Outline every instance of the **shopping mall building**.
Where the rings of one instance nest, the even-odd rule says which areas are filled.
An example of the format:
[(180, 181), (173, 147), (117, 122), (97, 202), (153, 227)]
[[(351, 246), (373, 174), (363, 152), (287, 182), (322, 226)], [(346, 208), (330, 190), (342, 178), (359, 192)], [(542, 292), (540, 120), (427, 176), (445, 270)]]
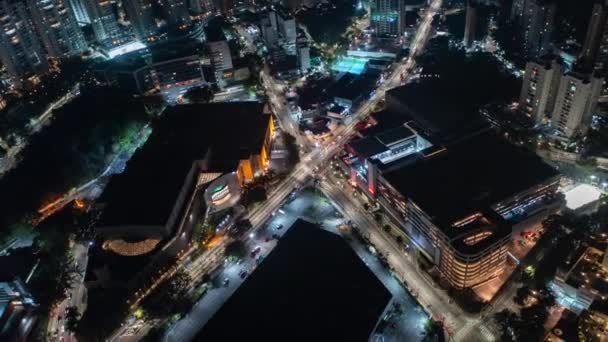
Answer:
[(455, 125), (461, 129), (462, 134), (458, 134), (458, 129), (447, 130), (453, 125), (427, 115), (420, 119), (416, 112), (398, 102), (396, 110), (391, 101), (400, 102), (388, 93), (386, 111), (377, 113), (359, 133), (360, 138), (351, 141), (346, 148), (348, 155), (343, 159), (351, 173), (351, 183), (379, 202), (388, 214), (408, 236), (423, 258), (436, 267), (442, 276), (455, 288), (469, 288), (483, 283), (499, 275), (506, 265), (510, 242), (527, 220), (552, 213), (561, 206), (562, 200), (557, 193), (560, 177), (557, 171), (541, 161), (536, 155), (508, 143), (474, 116)]

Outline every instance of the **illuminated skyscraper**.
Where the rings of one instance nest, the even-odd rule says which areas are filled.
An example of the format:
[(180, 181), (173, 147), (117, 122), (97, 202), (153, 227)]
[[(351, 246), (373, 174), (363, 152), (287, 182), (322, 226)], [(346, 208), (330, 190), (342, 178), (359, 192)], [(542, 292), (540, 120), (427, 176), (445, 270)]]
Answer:
[(25, 2), (17, 0), (2, 0), (0, 3), (0, 26), (1, 30), (0, 39), (0, 59), (3, 65), (17, 86), (22, 85), (25, 77), (38, 72), (44, 71), (48, 66), (43, 46), (37, 35)]
[(152, 5), (150, 0), (123, 0), (123, 5), (137, 38), (143, 41), (148, 40), (157, 33), (157, 26), (152, 11)]
[(553, 113), (556, 95), (564, 69), (563, 65), (558, 59), (548, 56), (547, 57), (536, 61), (532, 61), (527, 63), (519, 100), (519, 105), (520, 111), (531, 119), (537, 124), (543, 124), (547, 118)]
[(551, 39), (554, 28), (554, 21), (556, 9), (556, 5), (553, 1), (537, 0), (517, 0), (513, 2), (512, 13), (512, 19), (519, 25), (524, 46), (523, 48), (527, 58), (534, 59), (549, 53), (551, 53)]
[(78, 24), (83, 25), (90, 24), (91, 22), (85, 6), (83, 2), (88, 0), (67, 0), (68, 7), (72, 10), (78, 23)]
[(44, 45), (49, 56), (55, 58), (61, 58), (79, 55), (87, 49), (87, 45), (84, 36), (77, 23), (75, 16), (64, 0), (28, 0), (27, 3), (32, 15), (34, 25)]
[(118, 46), (125, 42), (127, 37), (118, 23), (113, 3), (107, 0), (84, 0), (84, 4), (90, 19), (96, 40), (100, 44), (106, 46)]
[(560, 132), (564, 136), (569, 138), (578, 134), (585, 135), (589, 128), (593, 114), (597, 105), (602, 85), (603, 79), (592, 75), (574, 73), (570, 73), (562, 77), (558, 91), (552, 121), (552, 126)]
[(608, 16), (608, 9), (605, 3), (599, 2), (594, 4), (588, 23), (587, 31), (581, 54), (581, 57), (587, 61), (594, 61), (597, 55), (598, 49), (602, 40), (602, 36), (606, 25), (606, 20)]
[(169, 24), (175, 28), (181, 28), (186, 25), (189, 25), (191, 21), (189, 12), (188, 8), (188, 4), (187, 0), (164, 0), (163, 4), (167, 17)]
[(605, 0), (594, 4), (588, 26), (587, 32), (580, 58), (588, 65), (593, 66), (595, 70), (605, 77), (608, 73), (608, 1)]
[(375, 31), (376, 35), (380, 37), (396, 37), (402, 35), (405, 29), (405, 0), (375, 0), (371, 2), (370, 9), (371, 26)]

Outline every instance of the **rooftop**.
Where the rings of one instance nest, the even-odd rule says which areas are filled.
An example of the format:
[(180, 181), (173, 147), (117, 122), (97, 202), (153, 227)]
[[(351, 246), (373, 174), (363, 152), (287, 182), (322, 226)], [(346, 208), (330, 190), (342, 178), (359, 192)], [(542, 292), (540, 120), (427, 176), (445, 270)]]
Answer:
[(602, 191), (598, 188), (594, 186), (587, 184), (579, 184), (564, 192), (565, 195), (566, 205), (568, 209), (575, 210), (585, 206), (596, 201), (601, 197)]
[(376, 80), (376, 77), (368, 75), (363, 75), (345, 74), (337, 80), (328, 90), (329, 93), (338, 98), (353, 100), (363, 97), (365, 97), (365, 94), (369, 93)]
[[(277, 246), (197, 335), (193, 341), (246, 341), (277, 340), (326, 341), (330, 340), (347, 341), (366, 341), (391, 297), (389, 292), (340, 236), (320, 229), (313, 224), (299, 220), (285, 234)], [(236, 318), (238, 322), (238, 329), (226, 329)]]
[(102, 225), (142, 225), (165, 226), (187, 176), (195, 161), (209, 158), (208, 168), (216, 172), (225, 172), (234, 171), (240, 160), (249, 158), (252, 154), (257, 153), (263, 144), (270, 118), (270, 114), (263, 114), (263, 105), (256, 102), (235, 102), (186, 105), (180, 105), (168, 108), (159, 121), (155, 122), (153, 132), (144, 146), (134, 154), (123, 173), (112, 177), (103, 194), (101, 202), (107, 203), (99, 222)]
[(392, 186), (404, 196), (411, 199), (441, 226), (449, 226), (454, 222), (476, 212), (483, 212), (495, 204), (509, 197), (520, 193), (536, 185), (549, 180), (559, 174), (555, 170), (543, 162), (536, 156), (512, 145), (492, 133), (485, 133), (453, 145), (443, 151), (426, 157), (412, 164), (386, 173), (384, 177)]
[(334, 64), (331, 68), (334, 71), (342, 73), (348, 73), (358, 75), (362, 74), (365, 69), (366, 65), (369, 60), (360, 58), (352, 57), (340, 57)]
[(425, 133), (433, 137), (433, 144), (448, 144), (489, 129), (490, 125), (479, 113), (475, 106), (457, 96), (452, 96), (447, 92), (441, 92), (439, 98), (431, 82), (411, 83), (404, 86), (394, 88), (386, 92), (387, 109), (394, 112), (401, 113), (421, 127)]
[(225, 41), (226, 37), (224, 33), (223, 28), (226, 24), (222, 18), (217, 17), (210, 20), (204, 28), (206, 39), (209, 42)]

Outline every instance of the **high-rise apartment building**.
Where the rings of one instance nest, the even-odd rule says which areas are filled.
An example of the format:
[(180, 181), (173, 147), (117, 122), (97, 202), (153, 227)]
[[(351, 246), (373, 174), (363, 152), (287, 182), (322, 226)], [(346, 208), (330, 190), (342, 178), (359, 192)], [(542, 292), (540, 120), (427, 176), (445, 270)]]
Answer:
[(589, 66), (593, 66), (594, 70), (603, 76), (608, 74), (608, 0), (602, 0), (594, 3), (588, 25), (586, 36), (580, 56), (585, 65)]
[(190, 24), (191, 20), (188, 8), (188, 4), (187, 0), (164, 0), (163, 5), (169, 24), (175, 28), (181, 28)]
[[(295, 18), (287, 13), (281, 12), (277, 12), (276, 15), (279, 32), (282, 38), (288, 43), (295, 43), (297, 36), (296, 25)], [(271, 21), (272, 24), (272, 18)]]
[(520, 26), (524, 52), (528, 58), (533, 59), (540, 57), (551, 52), (552, 48), (551, 40), (554, 27), (554, 21), (556, 9), (555, 3), (543, 0), (515, 0), (512, 9), (512, 19)]
[(297, 48), (298, 66), (301, 72), (303, 73), (307, 72), (311, 65), (310, 64), (310, 50), (308, 42), (306, 40), (302, 40), (297, 42)]
[(231, 11), (234, 6), (234, 4), (233, 0), (217, 0), (217, 7), (221, 14), (226, 15)]
[(143, 41), (150, 40), (157, 32), (157, 26), (152, 10), (152, 4), (150, 0), (123, 0), (123, 7), (124, 7), (130, 22), (137, 38)]
[(396, 37), (402, 35), (405, 29), (405, 0), (373, 0), (370, 5), (370, 17), (371, 25), (378, 37)]
[(554, 111), (551, 122), (552, 126), (562, 135), (568, 138), (572, 137), (578, 134), (584, 135), (588, 131), (593, 113), (596, 107), (601, 90), (603, 79), (593, 75), (574, 73), (569, 73), (562, 77), (557, 94)]
[(79, 25), (86, 25), (91, 23), (88, 13), (84, 4), (85, 0), (67, 0), (67, 5), (72, 11)]
[[(276, 26), (276, 17), (274, 12), (269, 12), (269, 16), (261, 19), (260, 25), (261, 31), (261, 35), (263, 39), (268, 46), (271, 46), (277, 42), (278, 38), (278, 34)], [(272, 21), (271, 17), (274, 17), (274, 26), (272, 25)]]
[(516, 21), (523, 15), (524, 7), (526, 0), (513, 0), (511, 10), (510, 17), (511, 21)]
[(8, 74), (12, 79), (16, 86), (20, 86), (24, 83), (24, 78), (34, 73), (44, 71), (47, 67), (46, 55), (42, 44), (37, 35), (28, 10), (26, 3), (18, 0), (2, 0), (0, 3), (0, 25), (2, 32), (0, 35), (0, 59)]
[(591, 16), (589, 18), (586, 36), (583, 44), (583, 48), (581, 52), (581, 58), (588, 62), (593, 62), (596, 58), (604, 30), (606, 25), (606, 21), (608, 13), (608, 8), (604, 2), (598, 2), (593, 5)]
[(85, 7), (91, 22), (96, 41), (103, 46), (117, 46), (122, 44), (127, 41), (127, 36), (119, 24), (113, 3), (106, 0), (84, 0)]
[(468, 0), (466, 8), (466, 17), (464, 34), (463, 43), (466, 48), (470, 48), (475, 40), (477, 20), (477, 4), (475, 0)]
[(542, 124), (545, 120), (553, 111), (555, 100), (561, 77), (564, 71), (564, 66), (558, 59), (553, 56), (549, 56), (535, 61), (527, 62), (526, 69), (519, 99), (519, 105), (520, 111), (533, 120), (537, 124)]
[(63, 58), (78, 55), (87, 50), (87, 44), (83, 34), (78, 25), (75, 16), (64, 0), (28, 0), (27, 3), (31, 13), (34, 25), (44, 45), (49, 56), (53, 58)]

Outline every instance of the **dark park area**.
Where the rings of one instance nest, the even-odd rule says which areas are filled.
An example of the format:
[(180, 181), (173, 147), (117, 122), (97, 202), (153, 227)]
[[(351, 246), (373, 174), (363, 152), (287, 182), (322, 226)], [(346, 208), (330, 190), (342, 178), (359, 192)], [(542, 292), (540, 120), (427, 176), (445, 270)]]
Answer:
[[(133, 148), (132, 143), (143, 127), (149, 120), (141, 100), (123, 94), (116, 88), (97, 88), (84, 90), (80, 96), (54, 113), (54, 118), (50, 126), (29, 138), (29, 142), (21, 154), (17, 167), (6, 173), (0, 182), (0, 220), (6, 227), (34, 213), (45, 204), (53, 201), (72, 189), (100, 175), (113, 159)], [(15, 196), (18, 194), (27, 194), (27, 196)]]

